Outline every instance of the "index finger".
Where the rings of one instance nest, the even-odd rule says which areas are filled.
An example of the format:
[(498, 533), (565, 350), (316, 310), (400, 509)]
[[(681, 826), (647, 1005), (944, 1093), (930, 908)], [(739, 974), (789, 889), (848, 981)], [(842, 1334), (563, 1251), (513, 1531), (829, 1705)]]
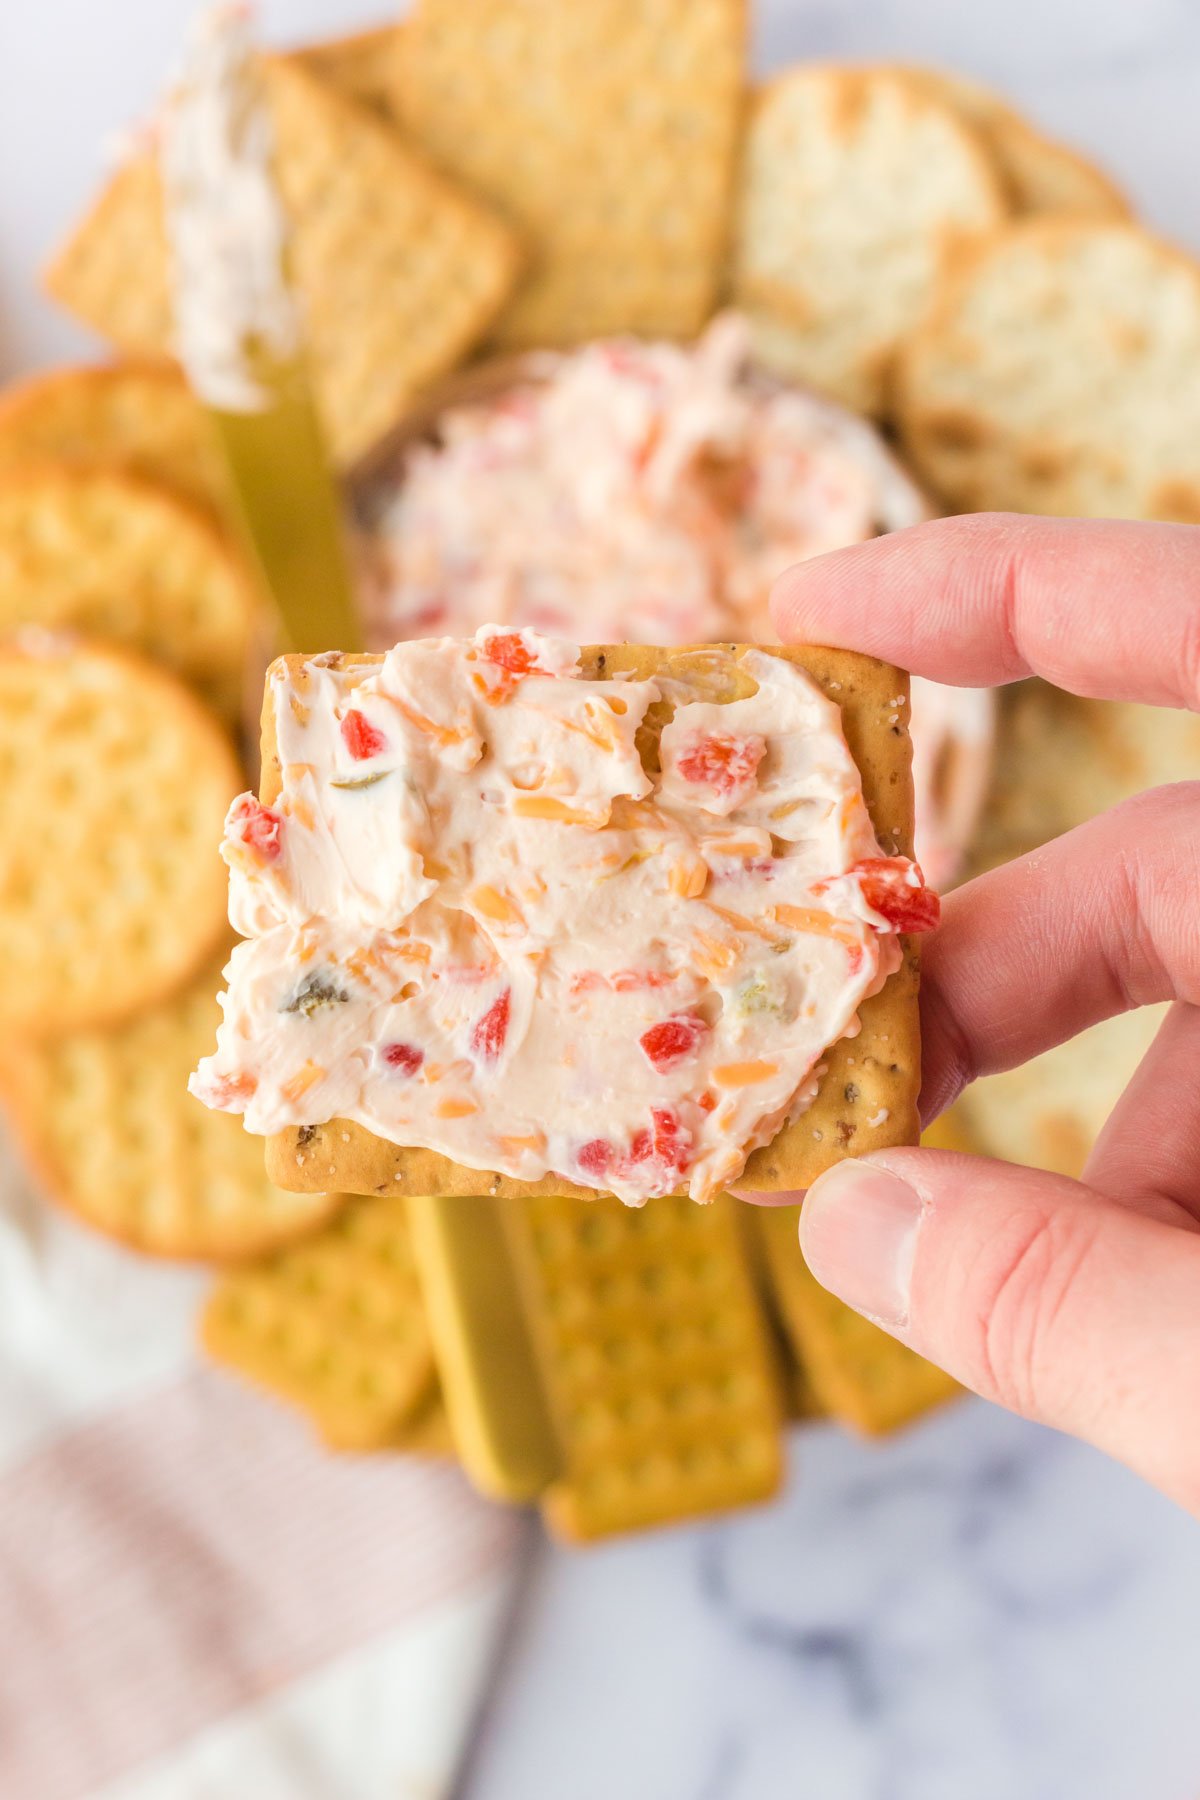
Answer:
[(993, 685), (1036, 674), (1076, 694), (1200, 710), (1200, 527), (1196, 526), (979, 514), (929, 522), (794, 565), (775, 585), (771, 601), (775, 626), (784, 642), (805, 642), (859, 650), (944, 682), (962, 686)]

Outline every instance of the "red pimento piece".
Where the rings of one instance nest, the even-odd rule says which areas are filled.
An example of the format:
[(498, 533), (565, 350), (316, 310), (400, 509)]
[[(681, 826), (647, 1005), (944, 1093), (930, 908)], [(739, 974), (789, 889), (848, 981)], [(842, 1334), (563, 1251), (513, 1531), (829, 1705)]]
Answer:
[(613, 990), (619, 993), (637, 991), (641, 989), (659, 989), (673, 985), (676, 978), (672, 975), (651, 970), (643, 971), (628, 969), (615, 972), (610, 978)]
[(505, 989), (476, 1023), (472, 1030), (470, 1041), (470, 1047), (473, 1054), (484, 1061), (495, 1061), (503, 1049), (509, 1024), (511, 997), (511, 990)]
[(653, 1192), (660, 1194), (671, 1192), (690, 1165), (691, 1134), (682, 1124), (678, 1114), (671, 1108), (656, 1107), (651, 1109), (652, 1128), (639, 1130), (634, 1136), (627, 1161), (632, 1166), (652, 1165), (657, 1175)]
[(483, 656), (503, 669), (511, 676), (522, 676), (531, 672), (537, 667), (536, 657), (532, 654), (517, 633), (495, 634), (484, 639), (482, 647)]
[(709, 1090), (705, 1090), (698, 1097), (697, 1104), (704, 1113), (712, 1113), (716, 1108), (718, 1103), (715, 1095)]
[(264, 806), (251, 795), (245, 795), (238, 802), (233, 815), (234, 822), (240, 826), (242, 839), (264, 862), (275, 862), (282, 853), (281, 835), (283, 820), (279, 813)]
[(612, 1168), (614, 1160), (614, 1149), (611, 1143), (602, 1139), (595, 1139), (584, 1144), (577, 1153), (577, 1164), (584, 1173), (596, 1180), (603, 1180)]
[(419, 1070), (424, 1061), (425, 1053), (420, 1047), (401, 1042), (394, 1042), (385, 1046), (382, 1051), (382, 1057), (387, 1066), (406, 1076), (412, 1076)]
[[(939, 924), (940, 902), (937, 894), (925, 886), (918, 866), (905, 858), (870, 858), (859, 862), (851, 872), (859, 877), (862, 892), (866, 903), (898, 931), (916, 933), (931, 931)], [(917, 878), (915, 886), (908, 879), (914, 872)]]
[(251, 1100), (258, 1086), (256, 1077), (248, 1072), (239, 1075), (214, 1077), (210, 1085), (211, 1105), (218, 1109), (237, 1110), (235, 1102)]
[(765, 742), (761, 737), (751, 734), (714, 734), (695, 738), (675, 761), (679, 774), (689, 783), (707, 787), (724, 797), (751, 784), (765, 752)]
[(368, 760), (381, 753), (387, 746), (387, 740), (384, 734), (357, 709), (350, 709), (341, 721), (341, 735), (351, 758), (356, 761)]
[(650, 1027), (639, 1038), (640, 1046), (653, 1067), (659, 1071), (667, 1070), (694, 1053), (708, 1029), (706, 1022), (694, 1014), (675, 1015)]

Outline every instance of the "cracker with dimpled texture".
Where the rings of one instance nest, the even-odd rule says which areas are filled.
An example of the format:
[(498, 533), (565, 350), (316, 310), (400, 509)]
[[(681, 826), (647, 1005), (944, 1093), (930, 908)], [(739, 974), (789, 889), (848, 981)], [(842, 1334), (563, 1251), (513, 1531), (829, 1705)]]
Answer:
[(36, 373), (0, 391), (0, 475), (45, 459), (76, 466), (114, 468), (163, 484), (219, 518), (227, 507), (228, 495), (218, 443), (179, 370), (170, 363), (129, 360), (106, 364), (66, 366)]
[[(317, 402), (332, 455), (340, 465), (351, 464), (397, 423), (418, 391), (453, 367), (495, 316), (516, 275), (515, 237), (493, 215), (435, 172), (386, 124), (295, 63), (268, 58), (262, 64), (276, 144), (279, 192), (292, 229), (290, 249)], [(156, 158), (142, 151), (120, 168), (46, 273), (47, 288), (57, 300), (123, 348), (141, 355), (169, 355), (174, 344), (162, 186)]]
[(953, 506), (962, 510), (1012, 510), (1074, 516), (1200, 521), (1200, 387), (1194, 375), (1200, 359), (1200, 263), (1133, 224), (1050, 217), (1019, 222), (959, 255), (927, 318), (906, 344), (897, 365), (896, 411), (905, 447), (920, 473)]
[(45, 1037), (126, 1018), (180, 987), (226, 937), (224, 870), (214, 847), (241, 772), (219, 722), (177, 680), (127, 652), (29, 631), (0, 646), (0, 937), (5, 947), (5, 972), (0, 987), (0, 1031)]
[(638, 1210), (605, 1196), (584, 1207), (562, 1196), (540, 1197), (505, 1214), (542, 1378), (563, 1452), (563, 1475), (546, 1491), (542, 1511), (554, 1532), (572, 1541), (582, 1541), (749, 1504), (774, 1494), (782, 1477), (781, 1410), (776, 1371), (737, 1225), (737, 1203), (725, 1195), (703, 1209), (675, 1196), (652, 1199)]
[(760, 1239), (777, 1311), (819, 1409), (872, 1436), (894, 1430), (961, 1392), (952, 1378), (830, 1294), (809, 1271), (800, 1250), (798, 1235), (799, 1207), (748, 1207), (748, 1226)]
[(0, 474), (0, 635), (25, 626), (79, 632), (112, 641), (160, 662), (190, 684), (229, 721), (239, 717), (248, 654), (260, 611), (259, 597), (245, 560), (210, 517), (165, 487), (119, 470), (46, 463)]
[[(860, 1005), (861, 1032), (834, 1045), (822, 1060), (826, 1070), (811, 1108), (750, 1157), (737, 1187), (766, 1192), (805, 1188), (833, 1162), (870, 1150), (916, 1142), (919, 1129), (916, 1101), (920, 1077), (920, 1044), (917, 1008), (918, 956), (915, 942), (906, 938), (903, 963), (879, 993)], [(580, 671), (590, 679), (667, 675), (701, 687), (705, 698), (728, 701), (738, 697), (736, 664), (750, 649), (780, 656), (804, 669), (840, 708), (847, 744), (861, 775), (864, 796), (883, 854), (911, 854), (913, 815), (907, 676), (894, 667), (854, 653), (821, 649), (724, 645), (669, 650), (625, 645), (584, 648)], [(552, 1173), (533, 1183), (464, 1167), (431, 1150), (398, 1147), (353, 1123), (337, 1120), (325, 1125), (288, 1129), (266, 1138), (267, 1171), (279, 1185), (305, 1191), (335, 1187), (344, 1191), (461, 1195), (566, 1194), (588, 1199), (596, 1192)], [(279, 794), (280, 775), (268, 685), (263, 720), (262, 799), (270, 805)], [(383, 659), (377, 656), (347, 656), (341, 664), (369, 676)], [(303, 691), (305, 657), (284, 658), (293, 682)]]
[(407, 1424), (432, 1409), (436, 1379), (431, 1341), (417, 1278), (404, 1198), (354, 1200), (318, 1235), (263, 1262), (226, 1275), (211, 1295), (201, 1321), (201, 1340), (215, 1359), (306, 1412), (329, 1447), (361, 1451), (395, 1447)]
[(405, 33), (403, 24), (398, 22), (304, 45), (288, 53), (287, 58), (338, 90), (342, 96), (370, 109), (391, 123), (396, 123), (396, 91), (399, 58)]
[(226, 949), (221, 949), (182, 992), (120, 1027), (73, 1033), (41, 1042), (7, 1042), (0, 1052), (0, 1094), (18, 1141), (49, 1196), (89, 1226), (138, 1250), (166, 1257), (221, 1261), (264, 1254), (321, 1226), (342, 1203), (339, 1196), (299, 1196), (276, 1189), (265, 1179), (259, 1147), (232, 1116), (211, 1112), (186, 1092), (188, 1073), (211, 1039), (220, 1014), (216, 998)]
[(800, 65), (768, 82), (754, 97), (746, 132), (738, 194), (732, 276), (734, 300), (777, 324), (763, 344), (774, 367), (829, 393), (859, 411), (887, 411), (889, 372), (897, 345), (920, 320), (936, 288), (950, 245), (995, 229), (1009, 212), (1007, 197), (980, 140), (958, 115), (906, 74), (884, 69)]
[(616, 332), (691, 337), (712, 312), (727, 234), (736, 136), (741, 114), (745, 26), (743, 0), (576, 0), (521, 0), (497, 10), (490, 0), (423, 0), (408, 24), (397, 76), (400, 118), (438, 164), (496, 205), (530, 243), (529, 273), (494, 329), (497, 342), (520, 347), (571, 344)]

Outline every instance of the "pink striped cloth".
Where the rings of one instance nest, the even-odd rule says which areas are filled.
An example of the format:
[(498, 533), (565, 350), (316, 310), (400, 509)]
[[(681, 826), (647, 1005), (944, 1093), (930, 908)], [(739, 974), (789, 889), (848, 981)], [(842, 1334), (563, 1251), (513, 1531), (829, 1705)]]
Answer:
[(0, 1169), (0, 1795), (5, 1800), (276, 1800), (432, 1797), (447, 1791), (486, 1671), (515, 1562), (517, 1521), (473, 1495), (455, 1468), (401, 1457), (349, 1458), (322, 1454), (298, 1419), (195, 1360), (190, 1327), (202, 1281), (189, 1274), (144, 1264), (49, 1214), (6, 1166)]

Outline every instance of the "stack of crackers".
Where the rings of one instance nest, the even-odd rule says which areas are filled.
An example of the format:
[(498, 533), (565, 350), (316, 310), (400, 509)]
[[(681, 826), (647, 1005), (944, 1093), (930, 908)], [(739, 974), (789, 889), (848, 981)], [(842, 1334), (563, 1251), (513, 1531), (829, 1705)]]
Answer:
[[(11, 958), (0, 996), (0, 1094), (44, 1191), (93, 1227), (143, 1252), (223, 1264), (201, 1325), (211, 1355), (305, 1413), (331, 1448), (458, 1455), (481, 1487), (509, 1500), (539, 1499), (555, 1530), (582, 1539), (764, 1498), (780, 1481), (784, 1420), (826, 1412), (870, 1433), (891, 1429), (951, 1394), (952, 1383), (820, 1290), (803, 1269), (792, 1212), (661, 1200), (636, 1213), (606, 1199), (472, 1200), (474, 1241), (491, 1247), (477, 1303), (495, 1323), (495, 1368), (480, 1369), (439, 1276), (439, 1247), (419, 1199), (282, 1194), (265, 1179), (259, 1143), (187, 1095), (185, 1075), (211, 1043), (228, 933), (216, 844), (226, 803), (244, 783), (235, 736), (263, 601), (237, 537), (218, 446), (175, 364), (162, 188), (152, 133), (110, 179), (47, 271), (49, 292), (114, 347), (118, 361), (38, 375), (0, 397), (0, 917)], [(372, 463), (419, 398), (473, 356), (626, 332), (689, 339), (725, 303), (748, 314), (761, 362), (877, 420), (944, 506), (1200, 519), (1200, 270), (1138, 224), (1109, 178), (976, 83), (925, 69), (800, 64), (750, 88), (741, 0), (421, 0), (409, 20), (263, 60), (316, 398), (332, 462), (349, 478)], [(1139, 786), (1200, 767), (1197, 721), (1074, 701), (1031, 683), (1011, 697), (977, 868), (1023, 851)], [(1061, 1070), (1019, 1088), (979, 1088), (940, 1140), (1077, 1169), (1100, 1100)], [(1132, 1051), (1122, 1042), (1104, 1063), (1114, 1090)]]

